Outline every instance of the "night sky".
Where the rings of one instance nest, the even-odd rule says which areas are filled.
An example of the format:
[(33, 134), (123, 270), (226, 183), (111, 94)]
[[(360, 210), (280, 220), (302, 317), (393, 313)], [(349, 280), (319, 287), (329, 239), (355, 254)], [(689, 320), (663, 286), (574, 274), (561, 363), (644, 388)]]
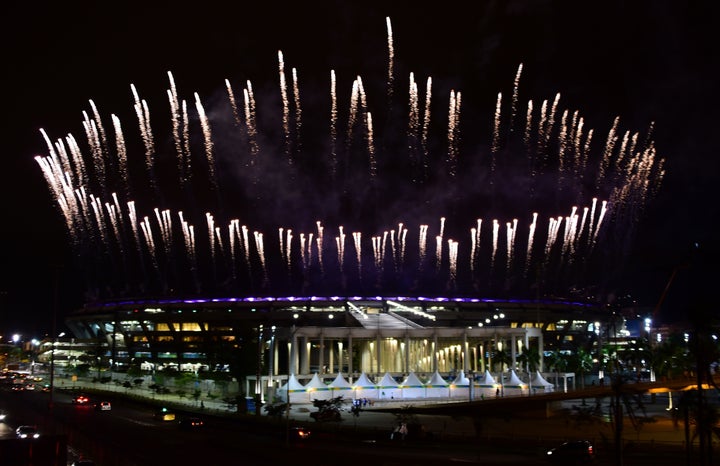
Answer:
[[(149, 102), (159, 143), (168, 144), (168, 70), (172, 73), (183, 98), (192, 103), (192, 92), (201, 95), (212, 123), (227, 78), (239, 87), (250, 78), (258, 95), (278, 94), (278, 50), (282, 50), (288, 66), (298, 68), (308, 129), (328, 118), (312, 114), (313, 103), (324, 108), (320, 93), (332, 68), (337, 72), (344, 102), (353, 76), (382, 77), (387, 65), (386, 16), (392, 23), (398, 93), (405, 93), (409, 71), (422, 83), (432, 75), (436, 96), (445, 102), (450, 89), (463, 91), (462, 143), (475, 150), (474, 141), (491, 139), (495, 99), (500, 90), (507, 96), (519, 64), (524, 64), (520, 88), (521, 101), (551, 99), (559, 92), (565, 107), (579, 110), (597, 132), (596, 142), (603, 141), (615, 117), (620, 117), (621, 129), (645, 134), (652, 122), (658, 157), (665, 159), (666, 175), (655, 198), (639, 214), (618, 269), (610, 270), (612, 287), (604, 291), (608, 301), (630, 299), (651, 310), (658, 304), (670, 279), (675, 275), (657, 318), (665, 322), (684, 321), (695, 307), (712, 308), (714, 286), (718, 281), (718, 144), (718, 64), (715, 2), (601, 2), (592, 7), (580, 2), (546, 0), (539, 2), (443, 2), (429, 10), (409, 1), (380, 6), (374, 2), (263, 2), (254, 6), (231, 6), (204, 2), (191, 6), (176, 2), (130, 2), (16, 3), (4, 10), (2, 29), (4, 101), (11, 103), (3, 121), (2, 220), (0, 331), (5, 336), (13, 332), (39, 337), (50, 331), (54, 308), (61, 326), (63, 316), (82, 306), (86, 295), (83, 267), (34, 156), (48, 154), (40, 127), (54, 140), (69, 133), (83, 139), (82, 115), (92, 98), (109, 126), (109, 114), (118, 113), (128, 134), (136, 123), (130, 84)], [(384, 95), (368, 84), (368, 94), (381, 101)]]

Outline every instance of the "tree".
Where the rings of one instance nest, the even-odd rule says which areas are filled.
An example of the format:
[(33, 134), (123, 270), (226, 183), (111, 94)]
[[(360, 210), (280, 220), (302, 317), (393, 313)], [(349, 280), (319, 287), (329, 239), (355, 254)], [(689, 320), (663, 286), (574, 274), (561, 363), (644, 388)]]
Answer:
[(493, 364), (500, 364), (500, 372), (504, 372), (504, 367), (512, 362), (510, 354), (504, 349), (502, 350), (498, 350), (494, 352), (493, 357), (493, 361), (492, 359)]
[(540, 355), (538, 349), (535, 347), (530, 347), (517, 357), (517, 360), (528, 373), (531, 374), (538, 370), (540, 363)]
[(585, 374), (591, 371), (593, 364), (592, 355), (587, 351), (583, 348), (578, 348), (574, 355), (570, 358), (570, 366), (573, 371), (580, 374), (581, 386), (583, 389), (585, 386)]
[(568, 366), (568, 357), (558, 349), (557, 349), (544, 359), (549, 369), (554, 370), (556, 374), (556, 378), (555, 380), (557, 385), (559, 378), (559, 374), (566, 371)]

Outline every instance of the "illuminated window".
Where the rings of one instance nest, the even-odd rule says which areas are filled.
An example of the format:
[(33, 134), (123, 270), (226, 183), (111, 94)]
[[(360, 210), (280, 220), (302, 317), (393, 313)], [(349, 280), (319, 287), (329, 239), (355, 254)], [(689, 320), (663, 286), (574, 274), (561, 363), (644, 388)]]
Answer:
[(201, 331), (202, 329), (201, 325), (199, 323), (195, 322), (184, 322), (180, 324), (180, 327), (182, 331)]

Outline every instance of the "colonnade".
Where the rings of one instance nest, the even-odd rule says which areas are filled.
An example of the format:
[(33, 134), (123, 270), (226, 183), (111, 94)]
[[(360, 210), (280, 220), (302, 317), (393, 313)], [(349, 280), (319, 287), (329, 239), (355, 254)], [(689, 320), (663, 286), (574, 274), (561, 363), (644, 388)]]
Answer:
[[(510, 357), (510, 367), (515, 368), (518, 356), (531, 345), (536, 346), (541, 357), (540, 366), (542, 371), (543, 337), (540, 328), (455, 328), (383, 329), (320, 327), (301, 327), (278, 333), (278, 341), (270, 348), (272, 361), (269, 376), (281, 376), (281, 371), (298, 376), (310, 376), (314, 373), (325, 374), (345, 373), (351, 378), (363, 372), (370, 375), (381, 375), (387, 372), (395, 374), (420, 373), (450, 373), (459, 371), (480, 373), (486, 370), (494, 370), (492, 358), (496, 351), (506, 350)], [(280, 351), (288, 351), (284, 356)]]

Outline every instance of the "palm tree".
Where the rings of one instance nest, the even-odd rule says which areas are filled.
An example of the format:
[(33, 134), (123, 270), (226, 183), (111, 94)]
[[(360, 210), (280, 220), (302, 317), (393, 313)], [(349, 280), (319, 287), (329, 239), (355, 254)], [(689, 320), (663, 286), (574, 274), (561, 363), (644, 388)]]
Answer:
[(540, 362), (540, 355), (538, 349), (534, 347), (530, 347), (517, 357), (517, 360), (526, 371), (530, 374), (534, 373), (539, 368)]
[(581, 387), (585, 389), (585, 374), (591, 371), (593, 364), (592, 355), (587, 351), (583, 348), (578, 348), (576, 352), (571, 359), (571, 366), (574, 371), (580, 373)]
[(568, 360), (567, 356), (558, 349), (557, 349), (544, 359), (549, 369), (554, 370), (556, 374), (555, 383), (558, 384), (559, 376), (560, 372), (565, 372), (567, 368), (568, 364)]
[(505, 366), (510, 364), (512, 361), (511, 357), (507, 350), (503, 349), (504, 350), (498, 350), (494, 352), (493, 363), (500, 365), (500, 373), (504, 372)]

